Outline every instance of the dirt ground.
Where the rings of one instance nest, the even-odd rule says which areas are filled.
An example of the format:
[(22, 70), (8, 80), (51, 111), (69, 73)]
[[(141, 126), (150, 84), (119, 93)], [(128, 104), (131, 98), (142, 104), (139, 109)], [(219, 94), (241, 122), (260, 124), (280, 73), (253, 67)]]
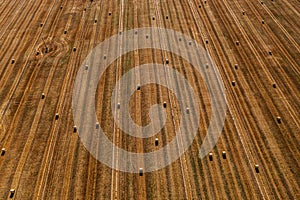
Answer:
[[(0, 199), (11, 199), (10, 189), (15, 189), (13, 199), (198, 199), (300, 199), (300, 20), (300, 2), (296, 0), (255, 0), (251, 1), (239, 0), (109, 0), (95, 1), (75, 0), (2, 0), (0, 4), (0, 146), (2, 150), (0, 158)], [(130, 136), (123, 132), (115, 125), (111, 109), (111, 96), (117, 81), (127, 72), (137, 66), (149, 63), (164, 63), (167, 58), (174, 69), (184, 76), (195, 90), (200, 111), (198, 132), (192, 144), (180, 158), (165, 168), (144, 174), (130, 173), (114, 170), (95, 159), (83, 145), (78, 134), (73, 131), (74, 122), (72, 108), (72, 92), (77, 72), (86, 57), (94, 47), (112, 36), (124, 31), (144, 27), (161, 27), (175, 30), (189, 36), (204, 47), (217, 67), (225, 87), (228, 108), (222, 133), (216, 145), (212, 150), (214, 160), (210, 161), (208, 156), (202, 159), (198, 156), (201, 145), (208, 129), (212, 113), (209, 93), (204, 80), (184, 58), (170, 52), (154, 49), (142, 49), (122, 55), (107, 68), (98, 85), (96, 99), (96, 114), (100, 124), (109, 139), (119, 147), (136, 153), (151, 152), (166, 145), (175, 137), (181, 114), (176, 96), (165, 87), (153, 84), (142, 86), (140, 91), (134, 93), (130, 102), (130, 111), (132, 119), (138, 124), (144, 126), (150, 123), (149, 110), (153, 104), (167, 102), (165, 127), (153, 137), (143, 139)], [(176, 79), (171, 78), (166, 74), (158, 74), (154, 70), (149, 72), (154, 80), (163, 79), (169, 80), (169, 84), (177, 84)], [(137, 71), (134, 78), (136, 83), (145, 78)], [(117, 166), (121, 158), (115, 154), (112, 162)], [(162, 46), (169, 44), (169, 38), (162, 38), (160, 42)], [(160, 140), (158, 147), (153, 144), (156, 137)], [(182, 85), (177, 85), (178, 91), (186, 90)], [(259, 173), (255, 170), (255, 165), (259, 165)], [(226, 151), (226, 160), (221, 154)], [(60, 118), (55, 119), (56, 112)]]

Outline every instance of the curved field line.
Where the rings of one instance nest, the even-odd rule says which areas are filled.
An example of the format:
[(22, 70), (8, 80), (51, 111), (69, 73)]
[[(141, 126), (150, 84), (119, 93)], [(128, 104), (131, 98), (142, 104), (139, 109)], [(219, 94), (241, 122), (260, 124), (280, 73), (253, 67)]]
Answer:
[[(31, 146), (35, 136), (36, 130), (37, 130), (40, 119), (44, 106), (45, 100), (41, 100), (39, 103), (30, 131), (20, 159), (17, 167), (15, 171), (15, 175), (13, 178), (12, 187), (10, 188), (18, 188), (23, 169), (28, 156), (31, 149)], [(57, 54), (57, 58), (54, 60), (53, 65), (50, 71), (45, 84), (44, 89), (45, 95), (47, 96), (49, 90), (52, 82), (53, 77), (57, 67), (60, 58)], [(54, 26), (50, 27), (52, 29), (56, 28), (58, 21), (59, 20), (55, 20)], [(36, 76), (31, 76), (33, 77), (29, 80), (33, 79), (34, 80)], [(38, 73), (32, 72), (36, 75)], [(20, 105), (24, 105), (21, 102)], [(54, 53), (56, 52), (52, 52), (50, 53)], [(55, 5), (54, 3), (53, 6)], [(39, 61), (42, 62), (44, 61)]]
[[(12, 97), (16, 91), (18, 85), (22, 76), (25, 71), (27, 64), (31, 56), (29, 54), (24, 64), (20, 70), (20, 71), (16, 76), (14, 81), (12, 87), (8, 93), (7, 98), (8, 99), (4, 101), (5, 103), (3, 107), (2, 105), (1, 111), (2, 109), (1, 124), (7, 110), (11, 103)], [(42, 33), (42, 30), (39, 31), (41, 32), (37, 34), (30, 52), (32, 52), (36, 45), (38, 40)], [(29, 89), (29, 87), (27, 87), (23, 93), (23, 95), (21, 98), (21, 102), (24, 102), (26, 94), (28, 93)], [(2, 135), (2, 133), (0, 136), (2, 136), (1, 141), (3, 141), (4, 139), (4, 138), (8, 137), (6, 140), (9, 141), (10, 141), (10, 139), (12, 135), (10, 134), (6, 134)], [(12, 126), (16, 120), (16, 115), (15, 115), (12, 120), (11, 125)], [(17, 109), (16, 114), (22, 105), (20, 104)], [(35, 73), (33, 73), (30, 80), (31, 80), (34, 74)], [(48, 19), (49, 15), (45, 18)], [(47, 13), (50, 14), (50, 13), (51, 12)], [(28, 82), (31, 83), (31, 81)], [(42, 5), (41, 3), (40, 6)]]
[[(43, 163), (34, 169), (40, 174), (32, 178), (35, 185), (34, 191), (28, 191), (23, 183), (28, 176), (26, 167), (30, 162), (31, 151), (37, 137), (44, 113), (48, 117), (52, 115), (42, 110), (47, 106), (44, 99), (39, 101), (37, 109), (33, 115), (29, 134), (23, 149), (15, 149), (22, 154), (13, 173), (10, 186), (16, 189), (16, 198), (24, 192), (30, 192), (35, 199), (50, 199), (54, 193), (63, 199), (69, 199), (82, 197), (86, 199), (110, 198), (115, 199), (143, 198), (166, 199), (183, 197), (188, 199), (197, 198), (207, 199), (218, 198), (238, 199), (263, 198), (286, 198), (297, 193), (297, 180), (289, 180), (292, 173), (285, 154), (280, 152), (281, 144), (286, 145), (285, 151), (289, 154), (296, 150), (289, 160), (297, 160), (295, 166), (299, 166), (297, 140), (292, 139), (297, 132), (289, 133), (280, 143), (277, 136), (272, 135), (272, 128), (267, 119), (272, 120), (273, 115), (288, 110), (282, 117), (292, 115), (292, 124), (299, 127), (298, 111), (292, 109), (296, 107), (291, 100), (296, 100), (299, 95), (295, 87), (290, 90), (282, 88), (277, 95), (277, 87), (273, 97), (271, 83), (274, 79), (280, 85), (286, 81), (277, 79), (289, 77), (287, 71), (281, 67), (275, 70), (267, 68), (269, 63), (279, 64), (279, 60), (274, 57), (268, 61), (263, 52), (268, 50), (268, 41), (261, 36), (255, 36), (258, 32), (248, 16), (244, 16), (246, 21), (233, 21), (238, 14), (240, 3), (227, 0), (200, 2), (202, 8), (198, 9), (198, 0), (179, 1), (175, 0), (155, 0), (144, 2), (133, 0), (135, 8), (128, 6), (124, 0), (107, 1), (100, 2), (100, 13), (113, 6), (114, 11), (120, 10), (119, 16), (113, 19), (119, 20), (118, 32), (124, 31), (130, 23), (130, 14), (125, 14), (133, 12), (135, 28), (144, 25), (143, 18), (148, 19), (149, 25), (174, 29), (190, 34), (197, 40), (201, 41), (214, 59), (227, 90), (227, 98), (229, 103), (228, 120), (224, 128), (225, 135), (220, 138), (218, 144), (212, 151), (214, 152), (213, 162), (198, 159), (196, 149), (200, 149), (201, 138), (192, 149), (166, 169), (145, 174), (141, 177), (132, 174), (119, 172), (106, 167), (86, 152), (78, 150), (81, 145), (76, 134), (62, 136), (66, 125), (72, 124), (72, 118), (69, 112), (70, 88), (76, 75), (77, 66), (86, 50), (79, 50), (83, 47), (90, 49), (105, 37), (100, 33), (102, 29), (107, 37), (118, 29), (113, 20), (104, 20), (102, 15), (95, 11), (95, 18), (102, 16), (94, 26), (84, 27), (88, 23), (92, 23), (88, 16), (92, 17), (92, 11), (86, 12), (76, 24), (76, 30), (72, 29), (73, 15), (78, 17), (77, 6), (74, 12), (64, 19), (65, 25), (57, 25), (62, 17), (52, 13), (50, 17), (51, 26), (47, 41), (60, 36), (55, 30), (64, 27), (71, 32), (76, 32), (75, 43), (79, 49), (76, 53), (72, 52), (65, 65), (66, 75), (62, 81), (62, 86), (57, 104), (53, 106), (63, 117), (68, 114), (67, 122), (53, 121), (45, 143), (44, 153), (37, 153)], [(7, 130), (0, 134), (0, 139), (6, 143), (4, 147), (13, 149), (13, 140), (15, 133), (8, 133), (14, 129), (24, 112), (22, 108), (26, 103), (36, 81), (40, 69), (32, 69), (25, 91), (21, 96), (21, 100)], [(45, 85), (41, 85), (38, 89), (44, 89), (46, 96), (51, 89), (55, 74), (63, 54), (69, 51), (74, 39), (61, 33), (62, 42), (57, 49), (38, 59), (36, 67), (40, 66), (48, 56), (56, 53)], [(191, 69), (179, 58), (167, 52), (151, 52), (145, 56), (151, 61), (161, 61), (160, 54), (163, 59), (167, 58), (178, 65), (177, 69), (193, 81), (201, 96), (201, 82)], [(21, 80), (26, 74), (30, 60), (16, 74), (19, 79), (8, 82), (7, 78), (0, 78), (0, 85), (13, 83), (9, 100), (4, 102), (5, 114), (0, 115), (0, 121), (4, 124), (11, 107), (15, 108), (12, 100), (20, 91)], [(298, 65), (271, 29), (265, 23), (264, 30), (271, 34), (270, 39), (289, 62), (294, 72), (299, 74)], [(115, 68), (107, 72), (103, 87), (111, 86), (114, 78), (119, 79), (125, 71), (127, 57), (118, 59)], [(169, 98), (171, 108), (176, 99), (156, 88), (154, 96), (152, 91), (144, 96), (140, 95), (133, 101), (138, 103), (149, 98)], [(116, 146), (129, 145), (136, 139), (127, 139), (114, 124), (113, 139)], [(172, 131), (177, 123), (177, 110), (172, 108), (168, 113), (173, 117), (169, 125)], [(25, 52), (33, 52), (39, 45), (41, 34), (45, 33), (45, 29), (36, 33), (37, 42)], [(275, 133), (278, 129), (283, 137), (288, 130), (289, 124), (282, 123), (274, 128)], [(143, 52), (135, 51), (133, 55), (135, 64), (143, 63)], [(141, 114), (142, 104), (138, 104), (134, 110), (136, 119), (145, 120)], [(152, 147), (147, 142), (137, 142), (137, 152)], [(281, 109), (276, 107), (281, 100), (271, 102), (277, 98), (284, 98), (291, 103), (290, 107), (283, 101)], [(176, 79), (170, 78), (169, 74), (163, 74), (168, 84), (176, 84)], [(250, 67), (260, 58), (262, 71)], [(243, 44), (237, 47), (230, 43), (240, 36)], [(240, 61), (244, 71), (234, 70), (232, 66)], [(142, 78), (140, 72), (135, 69), (135, 82), (139, 83)], [(103, 103), (100, 111), (102, 120), (106, 121), (107, 113), (101, 113), (107, 104)], [(223, 161), (220, 150), (226, 150), (228, 158)], [(113, 160), (113, 166), (119, 165), (117, 152)], [(260, 164), (260, 174), (255, 173), (254, 164)], [(161, 45), (168, 45), (168, 38), (161, 38)], [(207, 113), (201, 113), (204, 122), (209, 121)], [(5, 166), (7, 160), (0, 158), (0, 168)], [(231, 80), (237, 80), (237, 87), (231, 87)], [(288, 80), (286, 86), (295, 86), (293, 80)], [(70, 143), (62, 146), (70, 149), (61, 150), (61, 142)], [(258, 48), (253, 40), (259, 40), (262, 44)], [(22, 45), (23, 50), (26, 44), (13, 42), (14, 46)], [(11, 74), (14, 70), (6, 68), (5, 74)], [(55, 164), (66, 161), (64, 168)], [(288, 97), (283, 96), (293, 90), (295, 93)], [(267, 78), (262, 81), (257, 79), (265, 74)], [(156, 21), (152, 21), (152, 14), (155, 10)], [(34, 14), (34, 19), (47, 14)], [(260, 16), (261, 11), (254, 7), (254, 11)], [(108, 93), (103, 90), (103, 102)], [(153, 71), (155, 79), (162, 78)], [(20, 24), (22, 15), (13, 28)], [(250, 53), (255, 50), (253, 57), (248, 59)], [(165, 14), (169, 14), (169, 20), (164, 20)], [(164, 136), (158, 136), (160, 141), (164, 142)], [(179, 85), (177, 90), (187, 90)], [(88, 42), (84, 35), (92, 37)], [(116, 95), (116, 103), (122, 96)], [(73, 7), (80, 4), (74, 0)], [(205, 39), (210, 39), (209, 44), (205, 44)], [(123, 118), (117, 114), (118, 118), (121, 123)], [(219, 14), (221, 19), (213, 18)], [(71, 133), (68, 127), (66, 135)], [(74, 178), (74, 174), (83, 176)], [(250, 47), (243, 50), (244, 45)], [(218, 20), (223, 24), (214, 23)], [(225, 36), (228, 32), (229, 41)], [(179, 149), (182, 142), (178, 141)], [(213, 4), (215, 9), (209, 8)], [(281, 74), (276, 75), (276, 70)], [(120, 90), (121, 86), (115, 85)], [(270, 81), (270, 89), (267, 88)], [(8, 38), (5, 44), (9, 43)]]
[[(16, 76), (10, 89), (6, 96), (6, 100), (3, 101), (5, 102), (4, 104), (1, 108), (2, 115), (1, 117), (1, 121), (5, 114), (11, 103), (12, 98), (16, 91), (17, 87), (20, 82), (21, 78), (25, 72), (26, 69), (32, 53), (39, 39), (40, 38), (44, 27), (43, 26), (39, 33), (37, 33), (36, 38), (33, 39), (34, 42), (33, 43), (32, 48), (28, 51), (30, 52), (23, 65)], [(49, 17), (50, 13), (50, 11), (46, 17), (45, 21), (47, 21)], [(29, 89), (26, 89), (24, 93), (25, 95), (27, 90)], [(24, 96), (24, 94), (22, 98), (23, 100)], [(39, 4), (40, 6), (43, 4)]]
[[(88, 172), (85, 184), (84, 186), (86, 191), (85, 196), (85, 198), (95, 198), (96, 193), (95, 193), (97, 185), (97, 179), (96, 181), (97, 175), (97, 168), (98, 162), (94, 157), (93, 155), (88, 155), (89, 159), (89, 163), (87, 169)], [(106, 22), (107, 17), (103, 17), (105, 18), (100, 18), (97, 23), (97, 26), (95, 23), (94, 25), (92, 38), (88, 45), (90, 47), (88, 48), (93, 48), (97, 43), (98, 36), (103, 36), (99, 34), (100, 29), (101, 29), (109, 31), (106, 36), (110, 36), (111, 33), (111, 26), (107, 26), (110, 27), (106, 29), (101, 26), (102, 19), (103, 20), (104, 20), (103, 24), (105, 24), (104, 22)], [(108, 4), (104, 4), (109, 6), (105, 7), (103, 3), (102, 7), (101, 4), (97, 6), (97, 10), (95, 10), (95, 14), (92, 23), (94, 23), (94, 19), (98, 19), (98, 10), (97, 12), (99, 6), (101, 11), (107, 9), (107, 7), (113, 7), (112, 3)], [(68, 187), (68, 185), (70, 182), (70, 180), (66, 180), (68, 181), (64, 182), (64, 187)], [(77, 101), (86, 101), (87, 99), (83, 97)], [(71, 176), (70, 171), (68, 171), (66, 176)], [(82, 90), (86, 90), (89, 88), (82, 88)], [(75, 140), (72, 144), (76, 145)], [(107, 22), (106, 24), (110, 24), (110, 22)], [(83, 106), (84, 105), (86, 104), (83, 102)], [(66, 194), (66, 198), (68, 197)], [(90, 5), (94, 5), (94, 2), (93, 4)], [(74, 156), (72, 155), (71, 155), (69, 156)]]
[[(68, 20), (65, 26), (65, 29), (64, 30), (68, 31), (71, 25), (72, 20), (73, 16), (71, 13), (68, 18)], [(74, 6), (75, 2), (75, 0), (73, 0), (72, 6), (71, 9), (72, 10)]]
[[(63, 182), (62, 191), (61, 195), (62, 199), (69, 199), (70, 191), (71, 180), (72, 174), (71, 174), (73, 169), (72, 166), (72, 164), (74, 161), (75, 152), (73, 151), (77, 148), (76, 147), (78, 139), (78, 135), (72, 135), (71, 138), (70, 145), (67, 157), (67, 164), (66, 162), (67, 169), (64, 173), (64, 177), (65, 177)], [(86, 197), (89, 198), (89, 191), (91, 190), (89, 186), (91, 180), (88, 177), (87, 182), (87, 186), (86, 188), (87, 192)], [(67, 30), (68, 30), (71, 24), (71, 17), (69, 17), (67, 21), (67, 23), (65, 27), (69, 27), (64, 29)], [(94, 36), (91, 40), (91, 42), (89, 42), (88, 49), (89, 50), (90, 50), (93, 39), (94, 41)], [(89, 13), (86, 20), (89, 20), (90, 13), (93, 11), (85, 11)], [(89, 30), (89, 28), (87, 28), (85, 35)], [(94, 32), (94, 30), (96, 26), (94, 26), (93, 30)], [(72, 8), (74, 6), (74, 2), (73, 1), (73, 5)]]
[[(55, 31), (58, 26), (60, 22), (59, 20), (61, 16), (63, 13), (63, 9), (60, 9), (60, 7), (57, 11), (58, 14), (54, 14), (55, 16), (52, 24), (51, 25), (51, 29), (50, 29), (46, 38), (46, 42), (49, 39), (51, 42), (56, 32)], [(65, 7), (64, 6), (67, 4), (65, 0), (64, 4), (62, 3), (60, 3), (59, 7), (61, 6)]]
[[(49, 138), (50, 138), (45, 151), (46, 155), (44, 155), (41, 168), (38, 177), (37, 183), (38, 187), (36, 187), (34, 194), (34, 199), (43, 199), (46, 186), (49, 175), (48, 176), (49, 172), (54, 152), (55, 145), (57, 140), (59, 125), (60, 127), (60, 121), (57, 121), (52, 127)], [(76, 62), (78, 55), (77, 53), (73, 53), (70, 58), (69, 60), (67, 74), (63, 83), (61, 93), (62, 94), (59, 99), (57, 106), (57, 111), (60, 113), (64, 113), (65, 104), (67, 91), (68, 87), (72, 84), (72, 78), (75, 74), (73, 64)], [(80, 24), (80, 31), (77, 32), (80, 38), (82, 38), (86, 30), (85, 28), (84, 30), (85, 15), (84, 15), (81, 20)], [(75, 41), (77, 41), (81, 42), (81, 39), (77, 40), (75, 38)], [(74, 57), (75, 55), (75, 59), (71, 59)]]

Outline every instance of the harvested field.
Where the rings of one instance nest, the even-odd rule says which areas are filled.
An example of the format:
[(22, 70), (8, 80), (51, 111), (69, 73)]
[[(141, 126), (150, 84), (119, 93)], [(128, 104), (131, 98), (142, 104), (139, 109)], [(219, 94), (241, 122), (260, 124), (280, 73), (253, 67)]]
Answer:
[[(300, 6), (300, 2), (296, 0), (255, 0), (251, 1), (243, 0), (104, 0), (100, 1), (56, 0), (42, 0), (38, 2), (31, 0), (2, 0), (0, 6), (0, 199), (190, 199), (300, 199)], [(175, 53), (158, 49), (138, 49), (119, 56), (105, 71), (98, 84), (95, 99), (96, 115), (100, 126), (110, 141), (117, 146), (109, 150), (115, 153), (111, 160), (112, 166), (118, 167), (125, 158), (129, 167), (131, 157), (121, 157), (116, 148), (120, 148), (135, 153), (153, 152), (165, 146), (174, 139), (182, 121), (180, 116), (187, 113), (192, 120), (193, 107), (180, 110), (180, 102), (174, 93), (184, 94), (187, 88), (179, 83), (179, 77), (166, 71), (169, 65), (183, 75), (194, 89), (197, 99), (190, 99), (198, 103), (200, 112), (199, 120), (192, 122), (200, 124), (192, 145), (177, 160), (164, 168), (142, 174), (125, 172), (113, 169), (96, 159), (80, 141), (80, 124), (75, 124), (72, 106), (72, 94), (77, 74), (83, 63), (86, 71), (91, 70), (91, 65), (84, 62), (89, 53), (98, 45), (116, 34), (122, 35), (125, 31), (144, 27), (158, 27), (172, 29), (190, 37), (205, 49), (214, 63), (224, 85), (228, 108), (222, 133), (213, 149), (203, 158), (199, 159), (199, 151), (209, 128), (212, 111), (212, 104), (208, 88), (204, 80), (191, 63)], [(164, 106), (166, 121), (161, 131), (148, 138), (139, 138), (126, 134), (114, 121), (118, 120), (125, 127), (129, 126), (123, 115), (116, 111), (117, 120), (111, 108), (113, 90), (130, 92), (127, 86), (117, 84), (123, 75), (137, 66), (150, 63), (162, 64), (166, 73), (161, 74), (157, 68), (150, 69), (147, 75), (135, 69), (131, 79), (138, 88), (131, 97), (129, 107), (132, 120), (141, 127), (152, 123), (149, 114), (152, 105), (157, 104)], [(138, 86), (144, 79), (165, 80), (168, 86), (174, 86), (177, 91), (171, 91), (166, 87), (156, 84)], [(159, 42), (162, 48), (169, 46), (173, 39), (160, 37)], [(121, 46), (133, 38), (127, 37), (119, 41), (118, 54), (122, 50)], [(100, 56), (104, 60), (109, 60), (113, 48), (107, 47), (107, 54)], [(143, 35), (145, 41), (152, 42), (157, 39), (150, 35)], [(77, 100), (86, 106), (89, 101), (86, 96)], [(183, 41), (178, 37), (179, 42), (186, 42), (186, 50), (194, 44), (190, 41)], [(122, 102), (123, 96), (117, 93), (114, 102)], [(201, 67), (209, 69), (213, 66), (208, 62)], [(191, 127), (185, 126), (183, 131), (191, 131)], [(154, 120), (163, 121), (163, 115)], [(182, 144), (181, 136), (176, 144)], [(171, 151), (164, 159), (171, 157)], [(90, 88), (81, 88), (87, 92)], [(124, 104), (118, 104), (118, 110)]]

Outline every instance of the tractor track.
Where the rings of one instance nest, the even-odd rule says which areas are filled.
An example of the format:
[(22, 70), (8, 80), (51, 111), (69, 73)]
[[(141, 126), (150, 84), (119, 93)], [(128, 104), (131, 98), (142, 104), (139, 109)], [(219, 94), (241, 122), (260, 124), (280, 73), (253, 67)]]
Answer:
[[(58, 0), (54, 1), (44, 0), (40, 2), (17, 0), (0, 2), (0, 114), (0, 149), (5, 148), (7, 152), (0, 156), (0, 199), (7, 199), (11, 188), (16, 190), (14, 199), (296, 199), (300, 197), (299, 144), (299, 85), (300, 69), (298, 64), (300, 51), (297, 32), (299, 28), (299, 0), (269, 1), (189, 0), (185, 1), (167, 0), (128, 0), (100, 1), (74, 0), (70, 1)], [(152, 104), (167, 102), (165, 127), (155, 136), (143, 139), (132, 137), (123, 132), (115, 122), (128, 126), (120, 113), (116, 113), (117, 118), (113, 120), (111, 93), (115, 86), (118, 91), (114, 102), (122, 102), (121, 93), (128, 89), (115, 84), (130, 68), (149, 63), (164, 64), (164, 70), (170, 65), (186, 78), (194, 88), (200, 108), (200, 122), (199, 130), (190, 148), (177, 160), (163, 169), (142, 174), (121, 172), (110, 168), (96, 159), (81, 142), (78, 133), (73, 132), (74, 125), (72, 107), (72, 90), (77, 71), (90, 51), (103, 41), (116, 34), (121, 34), (128, 29), (154, 27), (173, 29), (188, 35), (204, 47), (216, 65), (215, 74), (200, 76), (190, 63), (171, 52), (149, 49), (140, 49), (118, 57), (105, 71), (98, 85), (96, 96), (96, 114), (100, 125), (110, 140), (119, 148), (138, 153), (154, 151), (166, 145), (175, 135), (177, 131), (189, 131), (189, 127), (178, 130), (179, 116), (186, 112), (178, 109), (177, 98), (168, 89), (155, 85), (145, 86), (135, 92), (130, 102), (130, 111), (136, 123), (144, 125), (150, 122), (148, 110)], [(215, 80), (217, 72), (221, 76), (226, 92), (228, 110), (222, 134), (212, 151), (213, 159), (197, 157), (211, 118), (211, 100), (203, 78)], [(177, 84), (179, 77), (167, 73), (159, 74), (154, 68), (146, 75), (134, 69), (133, 84), (139, 85), (142, 79), (162, 80), (175, 87), (180, 96), (187, 88)], [(112, 166), (119, 167), (123, 158), (113, 149)], [(159, 33), (161, 47), (167, 47), (173, 39), (165, 38)], [(210, 61), (201, 61), (200, 67), (211, 67)], [(123, 38), (118, 48), (125, 44), (132, 38)], [(79, 103), (88, 104), (88, 98), (82, 96)], [(148, 33), (149, 41), (157, 39), (155, 34)], [(178, 138), (177, 147), (181, 148), (183, 138)], [(154, 140), (157, 136), (160, 145), (154, 146)], [(192, 45), (187, 41), (183, 41), (187, 49)], [(113, 54), (108, 46), (107, 58)], [(255, 170), (254, 165), (259, 164), (259, 174)], [(226, 159), (222, 159), (222, 151), (226, 151)], [(55, 121), (55, 113), (59, 113), (59, 118)], [(41, 93), (45, 93), (45, 98), (41, 100)], [(45, 44), (50, 49), (45, 53)], [(216, 98), (221, 98), (221, 94), (216, 94)], [(171, 62), (165, 65), (166, 58)], [(121, 49), (116, 49), (120, 55)]]

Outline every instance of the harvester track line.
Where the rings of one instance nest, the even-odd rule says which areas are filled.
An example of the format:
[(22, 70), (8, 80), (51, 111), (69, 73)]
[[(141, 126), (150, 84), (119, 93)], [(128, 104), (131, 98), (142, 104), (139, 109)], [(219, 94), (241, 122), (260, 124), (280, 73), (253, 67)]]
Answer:
[[(113, 144), (114, 144), (112, 152), (112, 175), (111, 196), (111, 200), (116, 199), (118, 199), (118, 194), (119, 180), (119, 171), (117, 171), (118, 167), (118, 155), (119, 154), (115, 155), (115, 145), (118, 146), (119, 142), (119, 138), (121, 133), (119, 128), (117, 128), (116, 123), (117, 122), (114, 122), (113, 129)], [(119, 21), (118, 33), (117, 34), (121, 33), (124, 29), (123, 25), (124, 5), (124, 0), (120, 0)], [(116, 74), (115, 76), (116, 82), (118, 81), (122, 74), (122, 60), (120, 56), (117, 62)], [(119, 93), (121, 85), (119, 84), (117, 85), (116, 86), (116, 93), (115, 97), (114, 102), (119, 102), (116, 100), (120, 99), (120, 93)], [(121, 56), (120, 53), (123, 51), (119, 48), (122, 48), (123, 41), (122, 40), (123, 37), (119, 37), (122, 39), (119, 39), (117, 44), (118, 46), (118, 55)], [(115, 114), (116, 118), (115, 120), (120, 122), (120, 113), (116, 110), (118, 109), (114, 109)]]
[[(49, 141), (45, 151), (46, 155), (43, 158), (41, 169), (39, 174), (38, 177), (37, 183), (38, 187), (36, 187), (34, 194), (34, 199), (42, 199), (44, 198), (44, 194), (47, 183), (48, 176), (50, 169), (55, 147), (58, 134), (57, 135), (60, 123), (60, 119), (59, 121), (55, 123), (52, 127), (49, 138)], [(78, 59), (79, 53), (76, 53), (77, 55), (72, 54), (72, 55), (69, 60), (67, 74), (64, 82), (61, 88), (63, 92), (61, 92), (62, 94), (59, 99), (57, 106), (57, 110), (59, 113), (63, 113), (65, 107), (66, 97), (68, 86), (72, 85), (72, 78), (76, 72), (75, 71), (73, 66), (74, 64)], [(81, 30), (77, 32), (80, 39), (81, 38), (82, 38), (87, 30), (87, 29), (84, 28), (85, 16), (84, 14), (81, 19), (80, 25), (79, 28)], [(81, 42), (82, 42), (82, 40), (78, 39), (80, 40), (75, 40)], [(75, 56), (74, 60), (73, 56)]]

